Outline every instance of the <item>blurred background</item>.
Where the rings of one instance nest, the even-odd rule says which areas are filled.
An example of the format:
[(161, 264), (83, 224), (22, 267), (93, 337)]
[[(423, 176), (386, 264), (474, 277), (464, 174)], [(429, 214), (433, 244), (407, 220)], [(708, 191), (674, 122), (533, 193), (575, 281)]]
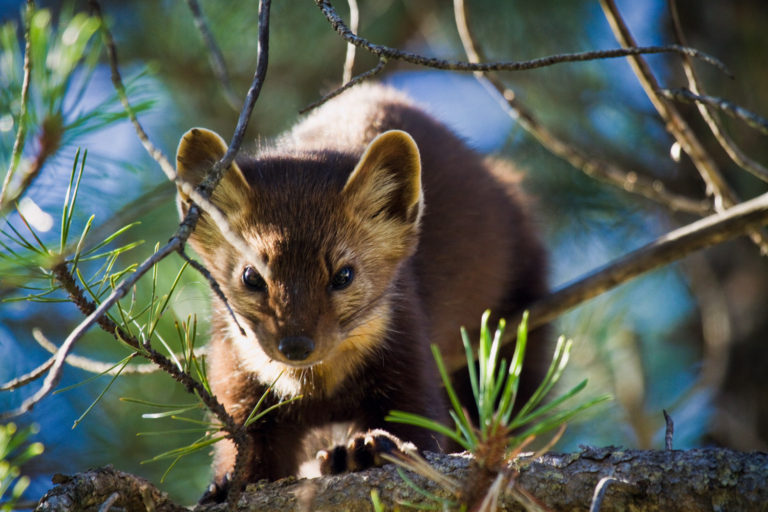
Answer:
[[(768, 267), (755, 244), (744, 238), (711, 248), (623, 285), (560, 317), (555, 330), (576, 341), (566, 378), (572, 383), (589, 376), (585, 397), (609, 392), (616, 398), (572, 423), (556, 450), (576, 450), (581, 445), (662, 448), (665, 408), (675, 421), (675, 448), (715, 445), (745, 450), (768, 450), (768, 385), (763, 373), (768, 366)], [(78, 16), (88, 12), (86, 2), (38, 2), (50, 15), (34, 18), (40, 31), (50, 30), (63, 41), (85, 38), (86, 60), (75, 63), (55, 109), (67, 131), (25, 197), (31, 223), (43, 241), (57, 240), (63, 202), (78, 147), (89, 150), (71, 230), (78, 234), (92, 214), (96, 239), (132, 222), (140, 222), (113, 243), (122, 245), (141, 240), (143, 244), (119, 257), (116, 266), (142, 261), (178, 227), (173, 187), (143, 150), (132, 127), (121, 118), (98, 33)], [(590, 178), (541, 147), (472, 75), (433, 71), (391, 61), (381, 79), (407, 91), (482, 152), (504, 156), (526, 173), (525, 186), (535, 205), (538, 225), (550, 250), (551, 285), (555, 289), (695, 218)], [(195, 440), (193, 434), (136, 435), (179, 429), (178, 421), (142, 417), (153, 410), (121, 398), (183, 404), (193, 401), (166, 375), (123, 375), (110, 386), (110, 378), (67, 367), (60, 388), (81, 384), (47, 398), (16, 423), (39, 425), (45, 453), (26, 464), (22, 471), (33, 477), (28, 497), (36, 499), (49, 488), (52, 473), (76, 473), (105, 463), (145, 476), (181, 500), (190, 501), (202, 493), (210, 476), (206, 451), (182, 459), (159, 484), (170, 461), (145, 463), (157, 454)], [(505, 82), (548, 129), (586, 153), (664, 182), (671, 191), (697, 199), (705, 199), (704, 183), (685, 155), (677, 161), (670, 154), (673, 142), (624, 59), (562, 64), (532, 71), (501, 74)], [(173, 159), (178, 138), (191, 126), (205, 126), (231, 138), (240, 108), (228, 105), (186, 1), (103, 1), (102, 6), (116, 40), (121, 69), (132, 101), (152, 141)], [(311, 2), (275, 2), (272, 8), (269, 72), (249, 127), (247, 151), (290, 127), (298, 118), (298, 111), (340, 84), (346, 46)], [(518, 60), (618, 46), (597, 1), (470, 0), (470, 25), (489, 60)], [(768, 3), (758, 0), (705, 3), (685, 0), (678, 7), (689, 45), (721, 59), (736, 76), (733, 80), (707, 64), (695, 63), (708, 92), (767, 116)], [(360, 34), (373, 42), (446, 59), (464, 59), (449, 3), (432, 0), (360, 0)], [(8, 301), (31, 293), (8, 274), (0, 280), (0, 382), (5, 382), (39, 365), (49, 356), (31, 337), (35, 326), (59, 344), (82, 318), (71, 303)], [(205, 0), (200, 4), (224, 57), (235, 94), (244, 98), (256, 65), (257, 1)], [(23, 43), (23, 1), (0, 1), (0, 22), (5, 26), (0, 77), (0, 164), (7, 170), (16, 129)], [(170, 338), (175, 331), (174, 321), (187, 322), (196, 313), (199, 345), (205, 341), (208, 324), (207, 284), (193, 271), (185, 271), (157, 333)], [(640, 45), (675, 43), (666, 0), (621, 1), (616, 3)], [(720, 148), (691, 105), (678, 106), (740, 197), (747, 200), (766, 191), (766, 185), (735, 166)], [(93, 328), (75, 351), (100, 361), (117, 362), (127, 355), (126, 347)], [(726, 117), (724, 127), (753, 160), (768, 163), (766, 136)], [(647, 59), (663, 87), (676, 88), (686, 85), (677, 56), (658, 54)], [(32, 119), (22, 167), (44, 143), (39, 136), (47, 116)], [(0, 411), (13, 409), (40, 386), (35, 383), (13, 392), (0, 392)], [(168, 290), (182, 261), (174, 255), (159, 266), (157, 288)], [(372, 68), (376, 60), (359, 51), (354, 73)], [(144, 278), (135, 291), (136, 304), (148, 297), (151, 281)], [(0, 224), (23, 229), (18, 214), (12, 212)], [(108, 386), (106, 394), (76, 427), (72, 425)], [(62, 54), (50, 51), (45, 65), (55, 69)], [(33, 111), (51, 111), (41, 91)], [(339, 0), (334, 5), (346, 19), (349, 7)]]

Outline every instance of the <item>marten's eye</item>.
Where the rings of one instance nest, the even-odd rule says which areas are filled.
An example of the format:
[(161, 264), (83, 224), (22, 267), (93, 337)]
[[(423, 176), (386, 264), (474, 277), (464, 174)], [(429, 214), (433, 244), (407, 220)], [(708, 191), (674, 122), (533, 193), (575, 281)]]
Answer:
[(350, 266), (344, 266), (335, 273), (331, 279), (330, 286), (332, 290), (336, 291), (344, 289), (350, 285), (354, 277), (354, 269)]
[(251, 290), (256, 291), (263, 292), (267, 290), (267, 286), (266, 282), (262, 276), (251, 266), (247, 266), (243, 271), (242, 278), (243, 283)]

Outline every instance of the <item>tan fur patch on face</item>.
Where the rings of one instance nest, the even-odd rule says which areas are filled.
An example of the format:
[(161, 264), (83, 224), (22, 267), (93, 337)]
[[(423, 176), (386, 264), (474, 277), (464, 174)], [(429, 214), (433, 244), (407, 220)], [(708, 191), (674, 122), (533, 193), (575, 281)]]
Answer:
[(360, 366), (375, 350), (381, 346), (389, 326), (389, 304), (384, 301), (375, 308), (356, 326), (352, 328), (334, 350), (321, 362), (307, 368), (296, 368), (272, 359), (264, 353), (256, 339), (251, 335), (243, 337), (234, 327), (230, 331), (242, 369), (255, 374), (263, 385), (274, 385), (273, 392), (283, 399), (293, 398), (300, 395), (309, 396), (332, 396), (347, 377), (354, 373)]
[(316, 366), (316, 373), (326, 394), (331, 395), (335, 392), (339, 385), (362, 364), (366, 357), (370, 357), (373, 352), (382, 345), (390, 322), (389, 304), (385, 302), (376, 307), (364, 322), (351, 330), (346, 337), (324, 362)]

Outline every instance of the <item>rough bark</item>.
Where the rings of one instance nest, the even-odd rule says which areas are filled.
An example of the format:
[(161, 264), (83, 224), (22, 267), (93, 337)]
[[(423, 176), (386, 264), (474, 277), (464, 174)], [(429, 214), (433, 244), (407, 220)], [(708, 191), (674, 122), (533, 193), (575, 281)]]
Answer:
[[(551, 510), (588, 510), (598, 481), (607, 475), (615, 479), (608, 488), (600, 507), (603, 512), (618, 510), (673, 511), (732, 510), (768, 511), (768, 453), (746, 453), (723, 449), (706, 449), (658, 451), (625, 450), (610, 447), (598, 449), (588, 448), (573, 454), (547, 454), (534, 460), (523, 457), (513, 463), (520, 470), (514, 485), (533, 496)], [(276, 482), (250, 485), (239, 499), (236, 510), (285, 511), (291, 510), (332, 511), (372, 511), (371, 490), (376, 488), (387, 511), (404, 502), (424, 505), (429, 502), (424, 496), (404, 483), (392, 465), (363, 472), (308, 480), (287, 479)], [(54, 512), (97, 511), (113, 496), (112, 508), (133, 512), (176, 512), (184, 509), (144, 480), (107, 467), (70, 477), (59, 477), (61, 481), (41, 499), (35, 512)], [(470, 457), (460, 455), (431, 455), (427, 458), (439, 471), (459, 480), (466, 475)], [(418, 486), (442, 497), (449, 497), (447, 492), (418, 476), (410, 476)], [(508, 494), (501, 499), (500, 510), (515, 511), (524, 509)], [(197, 508), (195, 512), (217, 512), (226, 510), (226, 504)]]

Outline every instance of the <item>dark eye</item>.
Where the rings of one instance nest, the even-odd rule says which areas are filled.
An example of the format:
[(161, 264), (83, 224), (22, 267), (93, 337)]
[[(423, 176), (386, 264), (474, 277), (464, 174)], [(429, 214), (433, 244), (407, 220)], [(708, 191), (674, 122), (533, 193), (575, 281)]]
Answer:
[(354, 277), (354, 269), (350, 266), (344, 266), (335, 273), (331, 279), (330, 285), (331, 289), (336, 291), (344, 289), (350, 285)]
[(243, 282), (250, 290), (262, 292), (266, 291), (267, 287), (266, 281), (264, 279), (253, 267), (248, 266), (243, 270), (242, 279)]

